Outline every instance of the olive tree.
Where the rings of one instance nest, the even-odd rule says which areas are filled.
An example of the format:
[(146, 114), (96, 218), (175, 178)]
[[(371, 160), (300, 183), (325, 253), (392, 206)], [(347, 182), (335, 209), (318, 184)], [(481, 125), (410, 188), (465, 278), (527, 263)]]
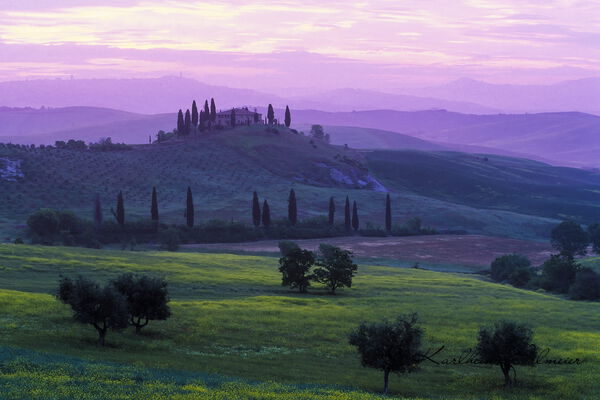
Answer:
[(417, 313), (400, 316), (393, 322), (385, 320), (381, 322), (371, 323), (363, 323), (349, 335), (349, 344), (356, 346), (361, 358), (361, 366), (381, 370), (384, 374), (384, 393), (388, 393), (390, 373), (394, 372), (399, 374), (414, 371), (425, 358), (424, 354), (421, 349), (422, 329), (417, 325), (418, 321)]
[(81, 276), (74, 280), (65, 277), (60, 280), (57, 296), (60, 301), (71, 306), (74, 320), (80, 323), (92, 325), (97, 331), (99, 336), (98, 341), (100, 345), (104, 346), (106, 334), (109, 329), (116, 330), (120, 330), (127, 327), (129, 314), (126, 299), (114, 286), (109, 284), (104, 287), (100, 287), (97, 283)]
[(125, 298), (128, 306), (129, 314), (129, 323), (136, 328), (136, 333), (140, 333), (142, 328), (146, 326), (151, 320), (165, 320), (171, 316), (170, 309), (168, 305), (169, 300), (169, 294), (167, 288), (167, 283), (164, 279), (152, 277), (136, 275), (129, 273), (122, 275), (111, 283)]
[[(510, 387), (516, 380), (516, 374), (515, 365), (524, 365), (533, 366), (537, 357), (538, 349), (537, 345), (532, 342), (533, 332), (531, 328), (516, 322), (508, 321), (499, 321), (494, 326), (486, 327), (481, 327), (478, 336), (478, 343), (476, 348), (476, 352), (481, 362), (487, 364), (498, 365), (501, 369), (504, 376), (505, 386)], [(511, 378), (511, 370), (513, 373), (513, 378)]]

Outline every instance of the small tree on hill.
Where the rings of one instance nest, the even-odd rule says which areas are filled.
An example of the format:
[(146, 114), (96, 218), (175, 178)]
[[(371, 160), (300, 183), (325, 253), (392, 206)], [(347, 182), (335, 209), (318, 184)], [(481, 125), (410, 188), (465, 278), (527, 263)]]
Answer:
[(591, 244), (592, 244), (594, 253), (599, 254), (600, 254), (600, 223), (593, 223), (595, 224), (591, 224), (588, 228), (588, 233)]
[(300, 293), (306, 293), (308, 286), (310, 286), (310, 281), (314, 277), (309, 273), (315, 261), (313, 253), (311, 251), (299, 249), (294, 249), (290, 251), (283, 257), (279, 259), (279, 270), (282, 274), (282, 286), (289, 286), (292, 288), (298, 288)]
[(297, 221), (297, 202), (295, 193), (294, 189), (291, 189), (290, 192), (288, 200), (288, 219), (291, 225), (296, 225)]
[(271, 224), (271, 219), (270, 208), (268, 203), (266, 199), (263, 204), (262, 217), (262, 225), (266, 228), (268, 228)]
[(386, 230), (387, 232), (391, 232), (392, 228), (392, 219), (391, 204), (391, 200), (389, 192), (386, 197), (385, 216), (385, 224)]
[(352, 219), (352, 228), (356, 231), (358, 231), (359, 227), (359, 221), (358, 210), (356, 201), (353, 202)]
[(121, 190), (118, 194), (117, 199), (116, 212), (115, 210), (111, 208), (111, 211), (116, 220), (119, 225), (124, 226), (125, 222), (124, 200), (123, 197)]
[(323, 127), (320, 125), (312, 125), (310, 133), (311, 135), (314, 139), (323, 140), (325, 139), (325, 133)]
[(199, 120), (199, 116), (196, 102), (197, 101), (193, 100), (191, 116), (191, 121), (192, 125), (194, 128), (197, 127)]
[(270, 103), (268, 106), (267, 117), (268, 124), (270, 125), (274, 124), (275, 116), (273, 107)]
[(96, 283), (81, 276), (74, 281), (69, 278), (62, 278), (60, 281), (57, 296), (60, 301), (71, 306), (74, 320), (80, 323), (92, 325), (97, 331), (99, 336), (98, 341), (100, 345), (104, 346), (106, 335), (109, 329), (116, 330), (120, 330), (127, 327), (129, 314), (125, 297), (115, 289), (112, 285), (108, 285), (102, 288)]
[(286, 106), (285, 115), (285, 121), (284, 119), (285, 125), (288, 129), (289, 128), (291, 124), (291, 113), (289, 107), (290, 106)]
[(186, 211), (185, 215), (186, 217), (186, 223), (188, 227), (192, 228), (194, 225), (194, 207), (193, 198), (192, 194), (191, 187), (188, 186), (187, 190)]
[(102, 225), (103, 219), (102, 207), (101, 202), (100, 196), (97, 194), (95, 198), (94, 205), (94, 223), (96, 227), (97, 228), (98, 228)]
[(151, 205), (151, 220), (157, 222), (158, 222), (159, 218), (158, 206), (157, 199), (157, 194), (156, 189), (154, 186), (152, 190)]
[(150, 320), (165, 320), (170, 317), (171, 313), (168, 305), (169, 300), (169, 296), (167, 288), (167, 283), (164, 279), (135, 275), (130, 273), (122, 275), (111, 283), (126, 299), (129, 312), (129, 323), (136, 328), (136, 333), (140, 333), (142, 328), (148, 324)]
[(554, 249), (560, 252), (560, 255), (571, 258), (573, 258), (577, 255), (584, 256), (587, 252), (587, 248), (589, 244), (589, 236), (580, 225), (573, 221), (564, 221), (553, 229), (551, 233), (551, 243)]
[(191, 118), (190, 111), (188, 110), (186, 110), (184, 122), (184, 133), (185, 135), (189, 135), (191, 132)]
[(256, 227), (260, 226), (261, 222), (261, 210), (258, 195), (256, 191), (255, 190), (253, 194), (252, 207), (252, 217), (254, 226)]
[(177, 133), (180, 135), (184, 134), (185, 126), (184, 118), (182, 110), (180, 109), (178, 113), (177, 122)]
[(335, 204), (334, 197), (330, 197), (329, 201), (328, 220), (329, 225), (333, 226), (335, 222)]
[[(510, 387), (516, 380), (515, 365), (526, 365), (531, 366), (535, 365), (538, 349), (532, 340), (533, 336), (533, 331), (527, 326), (511, 321), (501, 321), (490, 327), (484, 327), (480, 328), (476, 350), (477, 355), (482, 363), (497, 365), (500, 367), (504, 376), (505, 386)], [(511, 378), (511, 370), (513, 373), (513, 378)]]
[(418, 315), (415, 313), (398, 317), (393, 323), (386, 320), (378, 323), (363, 323), (349, 335), (349, 344), (357, 347), (363, 367), (378, 369), (384, 372), (384, 393), (388, 394), (389, 384), (389, 376), (391, 372), (400, 374), (414, 371), (425, 358), (421, 346), (423, 331), (418, 325)]
[(521, 255), (513, 254), (509, 254), (496, 258), (491, 265), (491, 278), (497, 282), (507, 282), (515, 286), (524, 286), (529, 280), (531, 276), (530, 268), (532, 264), (528, 258)]
[(344, 213), (344, 218), (345, 230), (350, 233), (351, 227), (351, 220), (350, 201), (348, 195), (346, 198)]
[(356, 273), (358, 267), (353, 261), (351, 252), (337, 247), (326, 244), (321, 244), (319, 248), (319, 256), (316, 263), (318, 268), (314, 270), (315, 280), (327, 286), (332, 294), (335, 294), (336, 289), (344, 287), (352, 287), (352, 279)]

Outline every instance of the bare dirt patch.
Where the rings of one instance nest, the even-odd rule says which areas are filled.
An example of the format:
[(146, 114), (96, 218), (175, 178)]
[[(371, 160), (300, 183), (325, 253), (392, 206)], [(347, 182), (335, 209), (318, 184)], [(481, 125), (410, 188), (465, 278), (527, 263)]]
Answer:
[[(487, 268), (494, 259), (504, 254), (515, 253), (525, 255), (531, 260), (533, 265), (538, 265), (548, 258), (552, 250), (549, 244), (532, 241), (476, 235), (436, 235), (428, 236), (377, 238), (352, 237), (300, 240), (294, 241), (304, 248), (316, 251), (320, 243), (327, 243), (353, 251), (356, 257), (364, 259), (388, 259), (401, 261), (440, 264), (462, 265), (470, 268)], [(213, 251), (238, 251), (258, 253), (278, 253), (278, 241), (274, 240), (243, 243), (211, 244), (198, 244), (182, 246), (189, 249), (201, 249)]]

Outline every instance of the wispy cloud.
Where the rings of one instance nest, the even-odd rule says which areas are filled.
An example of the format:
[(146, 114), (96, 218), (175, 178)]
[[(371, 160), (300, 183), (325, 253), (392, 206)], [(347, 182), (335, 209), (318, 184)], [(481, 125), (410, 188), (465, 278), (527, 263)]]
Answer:
[[(345, 65), (353, 61), (360, 63), (365, 81), (377, 74), (381, 66), (412, 66), (447, 72), (443, 79), (473, 72), (472, 65), (479, 66), (478, 75), (498, 77), (498, 70), (506, 68), (506, 77), (514, 76), (514, 70), (549, 69), (559, 67), (588, 70), (583, 75), (595, 73), (600, 62), (600, 4), (594, 1), (566, 0), (460, 0), (453, 2), (434, 0), (367, 0), (352, 2), (338, 0), (297, 2), (285, 0), (213, 0), (198, 2), (175, 0), (24, 0), (17, 2), (0, 0), (0, 43), (22, 46), (45, 46), (47, 67), (77, 69), (117, 70), (129, 74), (176, 70), (192, 71), (203, 68), (185, 61), (192, 57), (198, 63), (198, 54), (226, 54), (232, 57), (251, 57), (252, 65), (215, 64), (213, 72), (220, 69), (234, 75), (245, 76), (269, 69), (283, 80), (294, 81), (292, 73), (312, 67), (306, 59), (291, 57), (285, 62), (280, 56), (277, 68), (261, 66), (259, 60), (266, 55), (283, 54), (290, 51), (325, 56)], [(57, 64), (52, 55), (59, 46), (74, 46), (85, 46), (87, 58), (71, 65), (67, 58)], [(177, 51), (177, 60), (170, 56), (159, 60), (147, 61), (148, 54), (156, 55), (159, 48)], [(19, 75), (38, 75), (41, 71), (28, 60), (19, 71)], [(112, 57), (105, 54), (110, 48), (123, 50), (129, 57)], [(0, 79), (6, 79), (14, 68), (1, 59), (3, 75)], [(97, 60), (114, 60), (116, 65), (99, 65)], [(336, 79), (341, 85), (344, 71), (340, 70)]]

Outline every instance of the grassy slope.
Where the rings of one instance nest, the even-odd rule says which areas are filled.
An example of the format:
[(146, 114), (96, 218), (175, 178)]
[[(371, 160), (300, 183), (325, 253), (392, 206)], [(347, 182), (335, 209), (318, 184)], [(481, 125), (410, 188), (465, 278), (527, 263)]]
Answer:
[[(308, 138), (281, 130), (277, 135), (260, 129), (243, 127), (235, 131), (220, 132), (189, 141), (137, 147), (131, 152), (94, 153), (62, 150), (44, 150), (0, 149), (0, 156), (21, 161), (25, 179), (18, 182), (0, 181), (0, 234), (15, 238), (15, 224), (23, 224), (28, 214), (41, 207), (70, 209), (89, 219), (94, 195), (99, 192), (103, 201), (105, 218), (112, 218), (109, 211), (119, 190), (124, 192), (127, 218), (147, 217), (151, 186), (157, 185), (162, 221), (182, 223), (186, 186), (191, 186), (194, 192), (199, 221), (215, 218), (248, 221), (251, 195), (254, 190), (269, 201), (274, 219), (287, 215), (287, 196), (291, 186), (296, 188), (301, 218), (326, 214), (329, 195), (338, 198), (338, 215), (341, 219), (342, 201), (347, 195), (358, 202), (363, 226), (369, 221), (382, 225), (385, 193), (358, 188), (357, 181), (368, 180), (369, 173), (382, 182), (392, 193), (396, 221), (402, 222), (413, 216), (421, 216), (427, 224), (443, 229), (464, 229), (470, 232), (528, 238), (543, 238), (554, 221), (549, 219), (570, 217), (586, 222), (597, 219), (600, 202), (600, 178), (591, 172), (550, 166), (534, 162), (491, 155), (488, 162), (464, 153), (404, 151), (377, 151), (362, 153), (319, 143), (314, 148)], [(355, 183), (347, 184), (337, 182), (330, 176), (330, 168), (335, 168), (351, 178)], [(368, 172), (343, 160), (344, 156), (370, 168)]]
[[(353, 288), (342, 290), (339, 296), (328, 296), (319, 288), (312, 289), (313, 294), (302, 296), (280, 287), (275, 258), (209, 254), (139, 253), (25, 246), (0, 245), (0, 310), (0, 344), (81, 358), (88, 361), (117, 362), (143, 369), (164, 368), (173, 371), (190, 371), (289, 384), (321, 384), (349, 386), (369, 391), (380, 390), (380, 373), (361, 368), (354, 350), (346, 342), (346, 334), (362, 320), (374, 320), (416, 310), (422, 318), (427, 346), (447, 345), (446, 357), (456, 356), (474, 344), (478, 326), (504, 318), (527, 322), (535, 328), (537, 342), (543, 347), (550, 347), (555, 357), (579, 357), (587, 360), (583, 366), (540, 366), (536, 368), (517, 368), (523, 385), (510, 392), (509, 398), (537, 398), (554, 399), (599, 397), (597, 377), (600, 372), (600, 326), (597, 319), (600, 304), (568, 301), (549, 295), (525, 291), (458, 275), (408, 269), (361, 266)], [(152, 324), (140, 340), (129, 331), (108, 336), (112, 347), (101, 349), (94, 346), (94, 330), (71, 323), (68, 309), (50, 296), (60, 274), (72, 275), (82, 273), (97, 279), (106, 279), (126, 271), (143, 272), (166, 276), (171, 285), (173, 316), (171, 321)], [(414, 375), (392, 379), (393, 392), (427, 398), (489, 398), (503, 394), (499, 368), (471, 366), (444, 367), (427, 363)], [(69, 382), (74, 378), (65, 373), (63, 379)], [(12, 385), (7, 377), (2, 384)]]

